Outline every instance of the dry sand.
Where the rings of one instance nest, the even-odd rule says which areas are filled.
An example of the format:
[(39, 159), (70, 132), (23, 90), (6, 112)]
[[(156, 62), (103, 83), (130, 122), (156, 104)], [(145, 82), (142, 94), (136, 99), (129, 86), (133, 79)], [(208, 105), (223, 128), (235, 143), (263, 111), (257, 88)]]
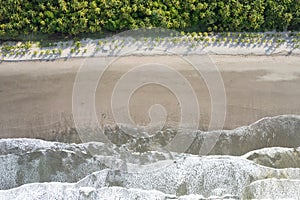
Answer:
[[(84, 62), (83, 57), (78, 59), (62, 60), (44, 62), (1, 62), (0, 67), (0, 137), (31, 137), (52, 140), (61, 140), (59, 135), (72, 130), (74, 126), (72, 119), (72, 96), (73, 86), (78, 69)], [(300, 57), (296, 56), (229, 56), (215, 55), (210, 57), (219, 69), (224, 83), (227, 101), (226, 106), (227, 111), (224, 129), (230, 129), (249, 124), (263, 117), (285, 114), (300, 114)], [(135, 66), (147, 63), (159, 62), (172, 67), (182, 74), (191, 84), (198, 98), (201, 115), (199, 125), (200, 129), (206, 130), (210, 121), (211, 99), (205, 82), (195, 72), (194, 68), (180, 57), (174, 56), (130, 56), (116, 60), (103, 74), (95, 94), (96, 100), (96, 109), (100, 124), (114, 124), (114, 118), (111, 111), (111, 96), (114, 87), (124, 73)], [(173, 93), (165, 88), (151, 84), (140, 88), (133, 94), (129, 103), (131, 117), (137, 124), (146, 125), (150, 121), (147, 111), (152, 104), (160, 104), (164, 106), (168, 114), (168, 121), (177, 122), (180, 116), (178, 103)], [(105, 69), (100, 63), (107, 58), (88, 58), (85, 64), (95, 65)], [(168, 74), (161, 72), (159, 76), (170, 78)], [(124, 93), (129, 92), (124, 89)]]

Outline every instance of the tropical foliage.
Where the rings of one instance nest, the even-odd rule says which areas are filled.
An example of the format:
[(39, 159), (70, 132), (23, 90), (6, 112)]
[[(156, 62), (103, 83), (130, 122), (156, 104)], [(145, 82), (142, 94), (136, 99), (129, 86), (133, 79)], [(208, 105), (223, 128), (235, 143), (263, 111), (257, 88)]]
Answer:
[(50, 1), (44, 0), (0, 0), (0, 36), (5, 36), (14, 37), (20, 35), (26, 35), (34, 33), (76, 35), (83, 33), (108, 32), (147, 27), (161, 27), (165, 28), (198, 31), (220, 32), (227, 31), (251, 31), (294, 30), (298, 31), (300, 28), (300, 0), (88, 0), (54, 0)]

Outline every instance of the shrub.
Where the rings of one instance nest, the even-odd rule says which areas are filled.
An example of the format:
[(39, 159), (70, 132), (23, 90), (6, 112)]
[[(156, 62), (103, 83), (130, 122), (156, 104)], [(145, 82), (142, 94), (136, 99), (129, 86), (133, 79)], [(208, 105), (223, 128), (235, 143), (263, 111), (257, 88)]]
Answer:
[(29, 49), (33, 46), (32, 45), (28, 40), (26, 43), (25, 41), (24, 47), (27, 51)]
[[(2, 0), (0, 10), (1, 15), (0, 22), (0, 37), (6, 37), (14, 38), (18, 36), (40, 33), (49, 35), (58, 34), (78, 36), (84, 33), (99, 33), (103, 32), (107, 33), (130, 29), (150, 27), (165, 27), (178, 30), (209, 31), (237, 31), (294, 30), (298, 31), (300, 27), (299, 20), (300, 0), (267, 0), (239, 1), (217, 0), (219, 1), (205, 0), (179, 1), (180, 0), (168, 1), (154, 0), (150, 2), (148, 1), (123, 1), (119, 0), (109, 1), (89, 1), (85, 0), (69, 1), (24, 1), (20, 0), (8, 1)], [(181, 32), (183, 37), (185, 32)]]
[(192, 32), (191, 36), (194, 37), (198, 36), (197, 35), (197, 33), (196, 32)]
[(82, 45), (80, 41), (76, 41), (75, 44), (75, 46), (78, 50)]

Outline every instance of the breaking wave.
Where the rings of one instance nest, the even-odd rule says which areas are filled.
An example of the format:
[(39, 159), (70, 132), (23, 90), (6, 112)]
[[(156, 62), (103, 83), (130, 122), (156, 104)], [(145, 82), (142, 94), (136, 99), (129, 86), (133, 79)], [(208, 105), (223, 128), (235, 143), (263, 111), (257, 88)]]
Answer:
[[(231, 130), (222, 130), (206, 132), (198, 131), (194, 133), (195, 139), (191, 145), (185, 153), (168, 152), (162, 148), (158, 150), (158, 145), (162, 147), (177, 134), (176, 130), (168, 129), (158, 132), (154, 135), (141, 138), (136, 138), (121, 131), (123, 129), (107, 128), (105, 133), (112, 143), (94, 142), (75, 144), (45, 141), (37, 139), (0, 139), (0, 196), (4, 199), (108, 199), (112, 194), (116, 197), (127, 199), (141, 198), (146, 199), (172, 199), (227, 198), (237, 199), (244, 198), (298, 198), (300, 193), (300, 115), (283, 115), (264, 118), (250, 125)], [(217, 141), (208, 156), (198, 155), (205, 136), (219, 134)]]

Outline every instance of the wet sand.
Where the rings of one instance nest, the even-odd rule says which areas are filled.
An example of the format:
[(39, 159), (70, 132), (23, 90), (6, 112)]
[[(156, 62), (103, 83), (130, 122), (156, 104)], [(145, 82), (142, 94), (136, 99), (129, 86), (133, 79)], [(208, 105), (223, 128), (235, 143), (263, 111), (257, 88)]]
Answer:
[[(77, 71), (85, 59), (71, 59), (46, 62), (1, 62), (0, 67), (0, 138), (15, 137), (30, 137), (51, 140), (65, 140), (60, 135), (68, 134), (68, 140), (73, 141), (72, 137), (74, 125), (72, 118), (72, 99), (73, 87)], [(300, 114), (300, 57), (292, 56), (219, 56), (211, 56), (212, 62), (216, 64), (223, 80), (226, 94), (226, 115), (224, 129), (231, 129), (252, 123), (264, 117), (285, 114)], [(111, 98), (114, 87), (123, 75), (135, 66), (147, 63), (159, 62), (172, 67), (182, 74), (190, 83), (197, 96), (200, 109), (200, 116), (199, 129), (207, 130), (210, 120), (211, 114), (211, 99), (205, 81), (195, 73), (195, 69), (183, 59), (175, 56), (157, 56), (145, 57), (124, 57), (113, 62), (103, 74), (95, 94), (96, 101), (95, 105), (100, 125), (114, 124), (114, 117), (111, 110)], [(166, 88), (153, 84), (148, 84), (135, 91), (129, 103), (131, 117), (137, 124), (145, 125), (151, 121), (148, 115), (148, 109), (155, 104), (162, 104), (168, 114), (167, 121), (177, 122), (180, 116), (180, 108), (174, 94)], [(95, 65), (104, 68), (101, 63), (105, 58), (89, 58), (85, 64)], [(170, 78), (168, 73), (160, 72), (159, 76)], [(120, 92), (128, 93), (126, 89)], [(88, 85), (89, 80), (85, 80)]]

